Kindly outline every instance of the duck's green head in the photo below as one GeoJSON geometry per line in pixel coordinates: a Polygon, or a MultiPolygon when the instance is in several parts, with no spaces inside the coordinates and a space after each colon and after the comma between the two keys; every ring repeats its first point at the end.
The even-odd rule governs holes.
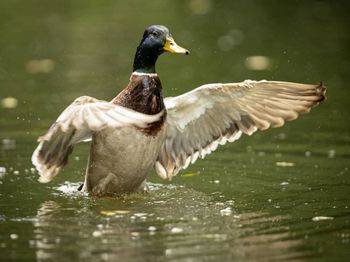
{"type": "Polygon", "coordinates": [[[155,64],[157,60],[158,56],[165,52],[184,54],[189,54],[189,51],[183,48],[176,44],[172,36],[169,31],[169,29],[164,26],[160,25],[152,25],[145,30],[143,37],[140,44],[137,49],[135,56],[133,67],[133,72],[151,73],[155,73],[155,64]]]}

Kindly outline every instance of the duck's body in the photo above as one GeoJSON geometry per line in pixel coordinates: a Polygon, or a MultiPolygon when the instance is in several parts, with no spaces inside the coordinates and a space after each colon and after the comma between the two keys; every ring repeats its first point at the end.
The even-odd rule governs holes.
{"type": "Polygon", "coordinates": [[[143,189],[145,179],[147,175],[157,159],[159,150],[165,139],[165,130],[163,127],[155,136],[146,134],[142,131],[131,127],[126,127],[119,129],[106,129],[93,135],[93,137],[90,154],[90,158],[87,170],[86,179],[83,187],[83,191],[91,192],[96,195],[101,195],[105,193],[138,191],[143,189]]]}
{"type": "Polygon", "coordinates": [[[142,189],[148,173],[153,166],[158,175],[165,179],[170,179],[190,164],[212,152],[220,145],[237,140],[243,133],[250,135],[259,129],[282,126],[287,121],[296,119],[299,113],[307,112],[325,98],[325,88],[321,85],[311,85],[272,81],[254,81],[248,80],[241,83],[217,84],[204,85],[177,97],[163,99],[161,82],[155,71],[155,64],[159,55],[166,51],[174,53],[190,53],[185,49],[177,46],[167,28],[163,26],[152,26],[147,28],[136,52],[132,74],[128,86],[109,103],[87,96],[78,98],[63,112],[45,135],[39,138],[40,144],[33,153],[32,161],[40,173],[40,182],[49,182],[64,167],[75,144],[88,139],[92,140],[89,161],[82,190],[98,195],[136,191],[142,189]]]}
{"type": "MultiPolygon", "coordinates": [[[[82,190],[98,195],[110,192],[131,192],[143,189],[145,179],[148,173],[153,166],[158,156],[159,150],[165,139],[165,124],[166,114],[160,120],[154,123],[150,124],[148,128],[136,129],[133,127],[126,127],[118,129],[112,128],[107,128],[93,135],[89,162],[87,170],[85,182],[82,190]]],[[[156,114],[161,112],[165,108],[162,95],[162,89],[160,80],[157,74],[133,73],[131,77],[128,85],[117,97],[112,100],[112,103],[146,114],[156,114]]]]}

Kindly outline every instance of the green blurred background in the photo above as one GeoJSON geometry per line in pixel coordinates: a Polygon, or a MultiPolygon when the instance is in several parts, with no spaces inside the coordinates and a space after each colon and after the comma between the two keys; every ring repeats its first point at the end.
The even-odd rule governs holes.
{"type": "Polygon", "coordinates": [[[185,0],[173,1],[86,1],[2,0],[0,5],[0,255],[1,260],[69,260],[178,261],[242,261],[301,260],[345,261],[349,256],[350,229],[349,224],[350,179],[349,174],[350,136],[349,125],[349,39],[350,27],[347,1],[242,1],[185,0]],[[170,183],[162,181],[151,173],[150,180],[155,184],[149,194],[132,196],[121,199],[95,199],[75,194],[73,190],[83,179],[88,149],[87,144],[77,147],[68,167],[50,184],[42,185],[37,182],[37,174],[31,169],[30,156],[36,145],[36,138],[44,132],[68,104],[78,96],[87,95],[110,101],[127,83],[131,72],[134,53],[145,28],[152,24],[162,24],[169,27],[177,43],[191,51],[190,56],[162,55],[157,64],[157,71],[161,78],[165,96],[174,96],[188,91],[202,84],[217,82],[238,82],[248,79],[280,80],[305,83],[317,83],[322,80],[327,87],[328,100],[308,114],[282,128],[258,133],[221,148],[212,155],[190,167],[170,183]],[[127,214],[106,216],[104,210],[128,210],[127,214]],[[221,211],[230,207],[232,212],[227,216],[221,211]],[[157,228],[156,234],[151,234],[150,225],[157,228]],[[142,219],[134,215],[145,213],[142,219]],[[317,221],[320,216],[329,219],[317,221]]]}

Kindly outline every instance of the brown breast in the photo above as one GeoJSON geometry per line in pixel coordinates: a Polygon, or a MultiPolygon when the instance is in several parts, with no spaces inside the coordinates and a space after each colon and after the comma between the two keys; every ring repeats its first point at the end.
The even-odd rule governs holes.
{"type": "MultiPolygon", "coordinates": [[[[162,87],[161,82],[157,74],[152,74],[151,75],[145,74],[139,75],[137,74],[132,74],[129,83],[126,88],[119,93],[112,101],[114,103],[134,110],[146,114],[156,114],[165,109],[162,93],[162,87]]],[[[155,136],[159,132],[162,127],[164,123],[166,118],[166,114],[165,113],[160,121],[154,123],[147,128],[142,130],[145,134],[155,136]]]]}

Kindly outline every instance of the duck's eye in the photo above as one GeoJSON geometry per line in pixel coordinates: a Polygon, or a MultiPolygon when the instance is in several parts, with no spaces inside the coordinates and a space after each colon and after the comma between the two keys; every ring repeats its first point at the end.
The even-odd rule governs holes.
{"type": "Polygon", "coordinates": [[[157,35],[159,34],[155,31],[151,33],[153,34],[152,35],[155,37],[159,36],[157,35]]]}

